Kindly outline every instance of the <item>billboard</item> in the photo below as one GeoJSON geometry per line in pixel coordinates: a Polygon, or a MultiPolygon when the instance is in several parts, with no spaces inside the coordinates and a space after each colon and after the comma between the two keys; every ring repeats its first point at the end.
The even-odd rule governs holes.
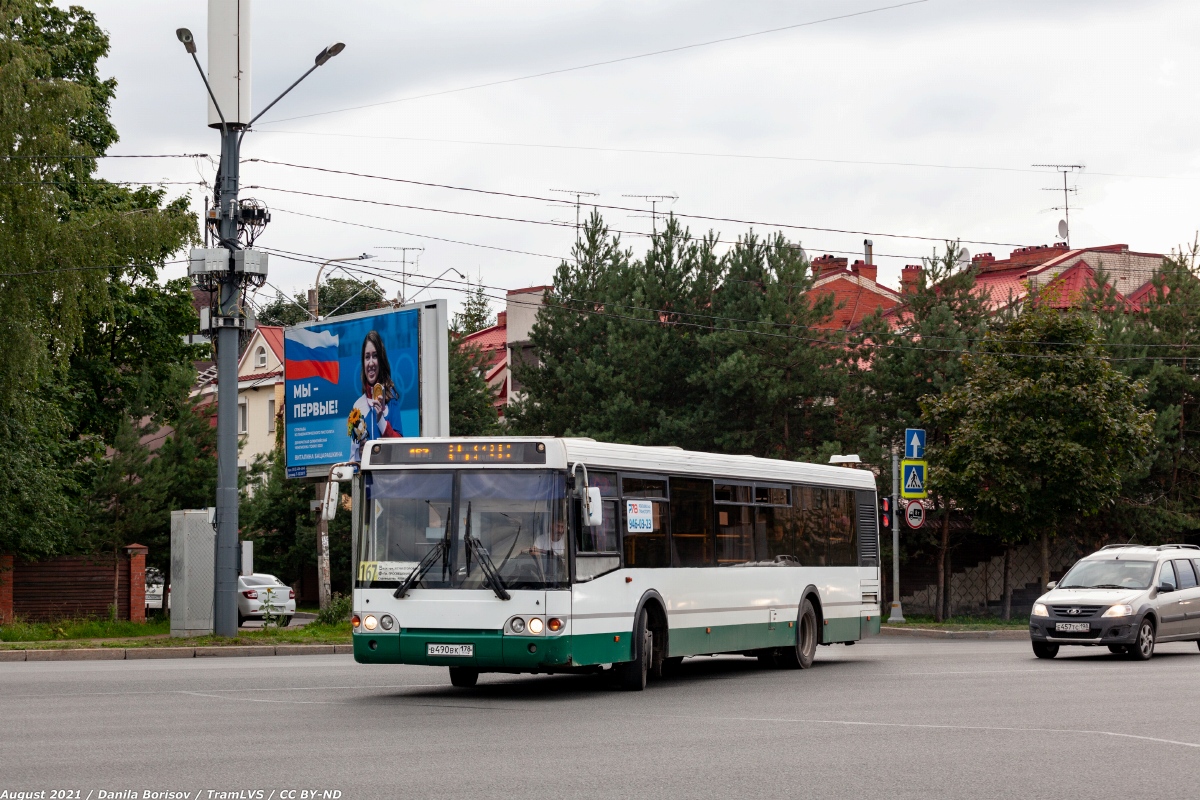
{"type": "Polygon", "coordinates": [[[284,336],[285,420],[287,472],[289,477],[324,477],[330,464],[360,461],[364,443],[373,439],[448,435],[445,300],[427,304],[357,314],[285,329],[284,336]]]}

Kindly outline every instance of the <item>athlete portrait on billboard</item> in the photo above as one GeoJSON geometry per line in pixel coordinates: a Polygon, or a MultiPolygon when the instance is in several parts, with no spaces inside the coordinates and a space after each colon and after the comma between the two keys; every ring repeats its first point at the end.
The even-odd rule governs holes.
{"type": "Polygon", "coordinates": [[[347,429],[352,441],[350,460],[355,462],[360,461],[363,443],[371,439],[400,437],[400,398],[392,379],[390,366],[383,341],[377,331],[371,329],[363,340],[360,375],[363,394],[356,401],[347,420],[347,429]]]}

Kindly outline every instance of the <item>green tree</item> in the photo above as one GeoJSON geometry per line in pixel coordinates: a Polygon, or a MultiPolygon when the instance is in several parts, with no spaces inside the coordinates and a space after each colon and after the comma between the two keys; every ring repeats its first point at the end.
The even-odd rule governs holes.
{"type": "Polygon", "coordinates": [[[451,324],[452,331],[459,334],[470,334],[492,326],[496,324],[495,316],[492,312],[489,299],[481,282],[478,282],[472,287],[468,279],[468,287],[462,309],[454,314],[451,324]]]}
{"type": "Polygon", "coordinates": [[[90,13],[76,6],[63,10],[44,0],[13,0],[0,5],[0,251],[6,255],[0,282],[0,400],[0,475],[0,550],[36,557],[64,548],[73,526],[73,503],[87,493],[88,464],[114,439],[119,427],[107,413],[104,430],[71,439],[70,433],[90,424],[72,405],[72,357],[88,338],[92,321],[115,318],[114,288],[149,274],[194,237],[195,225],[183,202],[162,206],[162,193],[127,189],[93,178],[97,160],[117,138],[107,114],[116,83],[99,77],[96,62],[108,52],[108,40],[90,13]]]}
{"type": "MultiPolygon", "coordinates": [[[[902,296],[899,305],[885,314],[878,312],[865,319],[842,364],[848,374],[846,391],[839,396],[841,416],[840,439],[855,443],[883,475],[890,475],[891,452],[902,451],[905,428],[922,426],[921,399],[945,394],[965,382],[964,357],[982,339],[991,319],[990,297],[976,290],[976,269],[963,265],[959,243],[947,241],[943,252],[924,259],[916,281],[902,296]]],[[[920,544],[937,549],[937,584],[936,617],[941,618],[950,611],[949,579],[951,542],[950,507],[935,484],[931,500],[934,512],[926,533],[906,537],[911,544],[914,539],[932,538],[920,544]]],[[[932,425],[927,432],[929,442],[947,444],[952,431],[932,425]]]]}
{"type": "Polygon", "coordinates": [[[965,357],[966,381],[945,394],[926,398],[921,404],[927,422],[949,432],[947,439],[929,446],[930,482],[971,515],[979,527],[1009,536],[1019,529],[1034,531],[1041,544],[1042,582],[1049,580],[1049,541],[1065,523],[1097,513],[1121,488],[1124,475],[1139,468],[1147,458],[1153,438],[1154,413],[1141,409],[1137,397],[1145,389],[1117,370],[1103,357],[1098,327],[1093,317],[1079,310],[1060,312],[1033,302],[1003,332],[989,334],[978,351],[965,357]]]}

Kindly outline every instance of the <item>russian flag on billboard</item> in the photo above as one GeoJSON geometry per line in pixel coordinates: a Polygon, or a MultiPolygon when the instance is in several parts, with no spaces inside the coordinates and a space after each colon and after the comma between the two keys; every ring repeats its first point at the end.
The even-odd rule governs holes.
{"type": "Polygon", "coordinates": [[[339,379],[338,343],[340,338],[327,331],[318,332],[302,328],[287,331],[285,339],[285,375],[287,380],[298,380],[310,378],[322,378],[336,385],[339,379]]]}

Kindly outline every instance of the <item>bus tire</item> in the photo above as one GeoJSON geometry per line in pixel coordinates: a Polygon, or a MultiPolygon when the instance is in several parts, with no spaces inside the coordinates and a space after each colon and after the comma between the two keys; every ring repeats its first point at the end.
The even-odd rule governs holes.
{"type": "Polygon", "coordinates": [[[818,632],[816,612],[810,600],[806,597],[802,602],[796,626],[796,641],[794,646],[780,649],[776,657],[776,663],[781,667],[789,669],[806,669],[812,666],[815,655],[818,632]]]}
{"type": "Polygon", "coordinates": [[[465,667],[448,667],[451,682],[453,686],[461,688],[471,688],[476,685],[480,674],[479,670],[465,667]]]}
{"type": "Polygon", "coordinates": [[[618,688],[629,691],[643,691],[647,683],[653,649],[653,635],[648,626],[647,612],[644,608],[638,615],[633,635],[633,661],[614,664],[614,677],[618,688]]]}

